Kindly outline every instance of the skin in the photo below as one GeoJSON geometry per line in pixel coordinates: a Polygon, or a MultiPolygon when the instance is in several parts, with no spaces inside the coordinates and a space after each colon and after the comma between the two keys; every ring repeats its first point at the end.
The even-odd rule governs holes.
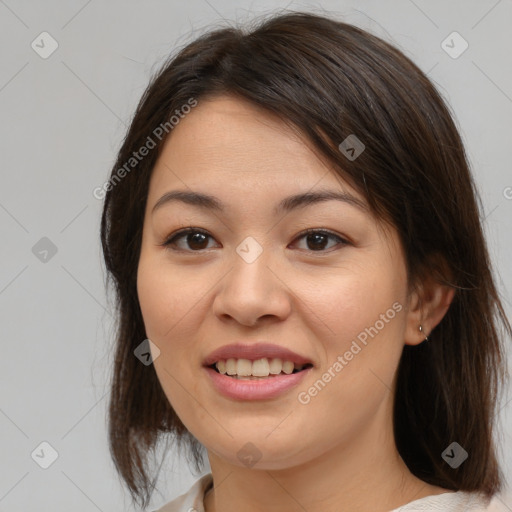
{"type": "Polygon", "coordinates": [[[423,497],[451,491],[425,483],[411,474],[396,449],[392,426],[394,379],[404,344],[417,345],[425,339],[419,328],[420,323],[428,335],[446,313],[454,292],[434,282],[424,281],[420,292],[408,293],[404,256],[395,229],[380,224],[369,212],[347,203],[330,200],[300,208],[277,217],[271,211],[284,196],[322,189],[348,192],[365,203],[364,197],[342,180],[302,137],[278,119],[245,101],[226,95],[207,100],[203,99],[173,130],[155,167],[150,182],[137,280],[138,293],[147,335],[161,352],[153,363],[165,394],[183,423],[207,449],[215,486],[205,497],[206,512],[259,511],[326,512],[344,510],[384,512],[423,497]],[[263,340],[286,347],[313,360],[314,368],[299,386],[272,400],[240,401],[221,396],[213,387],[201,364],[206,356],[220,346],[242,339],[251,342],[263,340]],[[397,302],[403,307],[306,406],[298,401],[297,394],[310,388],[349,348],[360,332],[372,325],[397,302]],[[223,213],[180,202],[169,203],[151,213],[160,196],[172,190],[191,190],[214,195],[227,206],[223,213]],[[264,252],[250,264],[240,257],[235,248],[248,236],[255,238],[264,252]],[[187,225],[207,231],[208,238],[177,239],[175,249],[161,245],[174,233],[187,225]],[[254,467],[246,467],[236,454],[248,441],[256,446],[262,457],[254,467]],[[330,230],[348,242],[343,244],[335,237],[308,238],[299,234],[309,228],[330,230]]]}

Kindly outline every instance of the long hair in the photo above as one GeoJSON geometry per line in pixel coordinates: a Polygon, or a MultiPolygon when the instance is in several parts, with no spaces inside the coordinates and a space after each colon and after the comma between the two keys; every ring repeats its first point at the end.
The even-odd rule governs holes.
{"type": "Polygon", "coordinates": [[[223,93],[242,98],[273,113],[307,137],[338,174],[364,195],[374,215],[396,228],[404,251],[411,290],[427,275],[455,289],[455,297],[445,317],[430,335],[431,342],[404,348],[396,376],[394,428],[398,451],[412,473],[426,482],[452,490],[481,491],[490,497],[502,489],[503,477],[498,462],[494,434],[500,385],[508,376],[502,341],[512,332],[495,285],[482,228],[482,206],[469,167],[464,147],[447,105],[424,73],[395,47],[355,26],[314,14],[290,12],[262,20],[250,29],[230,27],[212,29],[170,57],[152,78],[139,103],[103,193],[104,205],[101,221],[101,242],[109,280],[115,286],[117,310],[116,347],[108,415],[110,451],[117,469],[134,499],[146,507],[157,479],[149,464],[149,456],[161,438],[170,435],[188,450],[198,470],[202,467],[201,446],[182,424],[166,398],[152,365],[144,366],[133,354],[146,336],[135,284],[150,175],[167,136],[172,136],[172,116],[188,111],[183,107],[223,93]],[[440,455],[454,441],[471,454],[463,464],[453,470],[440,455]],[[357,159],[349,159],[338,147],[350,135],[355,135],[366,147],[357,159]],[[141,147],[149,145],[153,146],[139,162],[130,160],[141,147]]]}

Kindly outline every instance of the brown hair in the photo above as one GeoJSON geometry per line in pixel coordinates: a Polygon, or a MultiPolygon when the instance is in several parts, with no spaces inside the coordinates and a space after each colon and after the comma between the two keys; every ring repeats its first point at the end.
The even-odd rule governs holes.
{"type": "MultiPolygon", "coordinates": [[[[198,101],[221,93],[238,96],[273,113],[305,135],[332,164],[335,171],[365,196],[373,213],[397,229],[404,251],[411,290],[426,275],[456,289],[450,309],[430,336],[430,342],[404,348],[396,377],[394,427],[398,451],[413,474],[431,484],[454,490],[482,491],[489,497],[501,490],[503,477],[497,458],[493,423],[498,403],[498,389],[508,376],[501,339],[512,332],[495,286],[482,228],[482,209],[462,142],[447,106],[425,74],[396,48],[360,28],[315,14],[291,12],[260,21],[253,29],[217,28],[194,40],[165,63],[144,92],[112,170],[111,178],[164,122],[192,98],[198,101]],[[455,440],[469,453],[469,458],[455,470],[442,459],[441,453],[455,440]],[[337,146],[352,133],[366,145],[363,154],[349,161],[337,146]]],[[[117,302],[117,342],[108,416],[110,453],[133,498],[146,507],[159,474],[152,476],[147,457],[165,433],[172,433],[180,446],[183,441],[197,467],[201,470],[201,446],[182,424],[166,398],[152,365],[144,366],[134,355],[134,349],[147,337],[135,288],[149,178],[165,138],[161,138],[154,149],[117,183],[107,186],[101,223],[101,240],[108,276],[115,286],[117,302]]]]}

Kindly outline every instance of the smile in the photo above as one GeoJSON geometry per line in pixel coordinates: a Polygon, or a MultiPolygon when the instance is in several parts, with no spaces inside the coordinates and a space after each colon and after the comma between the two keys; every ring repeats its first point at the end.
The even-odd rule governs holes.
{"type": "Polygon", "coordinates": [[[273,399],[282,395],[297,386],[313,368],[312,364],[300,365],[300,368],[293,365],[290,373],[290,362],[260,360],[255,361],[228,359],[204,368],[215,390],[222,395],[231,399],[244,401],[273,399]],[[252,373],[266,373],[266,375],[255,375],[252,373]],[[244,375],[237,374],[239,370],[244,375]],[[230,376],[227,371],[232,372],[230,376]]]}

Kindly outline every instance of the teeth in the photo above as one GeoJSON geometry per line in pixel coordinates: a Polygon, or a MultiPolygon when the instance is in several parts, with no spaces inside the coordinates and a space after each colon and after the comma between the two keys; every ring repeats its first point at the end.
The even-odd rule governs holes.
{"type": "Polygon", "coordinates": [[[253,376],[260,377],[268,377],[269,373],[269,363],[268,359],[265,358],[257,360],[253,361],[251,371],[252,369],[251,373],[253,376]]]}
{"type": "Polygon", "coordinates": [[[221,360],[216,363],[217,370],[222,374],[226,374],[230,376],[247,377],[267,377],[270,375],[277,375],[281,373],[288,374],[293,373],[294,369],[302,370],[305,365],[296,365],[291,361],[284,361],[278,358],[271,358],[273,359],[264,358],[253,361],[246,359],[237,359],[231,358],[226,360],[221,360]]]}
{"type": "MultiPolygon", "coordinates": [[[[236,375],[237,371],[237,364],[235,359],[230,359],[226,360],[226,371],[227,375],[236,375]]],[[[220,372],[220,369],[217,365],[217,368],[220,372]]]]}
{"type": "Polygon", "coordinates": [[[217,362],[217,368],[221,374],[226,374],[227,370],[226,369],[226,361],[222,360],[217,362]]]}
{"type": "Polygon", "coordinates": [[[246,359],[238,359],[237,361],[236,368],[236,372],[238,376],[250,376],[252,373],[252,362],[246,359]]]}
{"type": "Polygon", "coordinates": [[[269,366],[269,370],[271,374],[277,374],[281,373],[282,367],[282,360],[280,359],[272,359],[270,362],[269,366]]]}
{"type": "Polygon", "coordinates": [[[283,367],[282,371],[286,374],[291,374],[293,371],[294,367],[294,363],[289,361],[284,361],[282,367],[283,367]]]}

